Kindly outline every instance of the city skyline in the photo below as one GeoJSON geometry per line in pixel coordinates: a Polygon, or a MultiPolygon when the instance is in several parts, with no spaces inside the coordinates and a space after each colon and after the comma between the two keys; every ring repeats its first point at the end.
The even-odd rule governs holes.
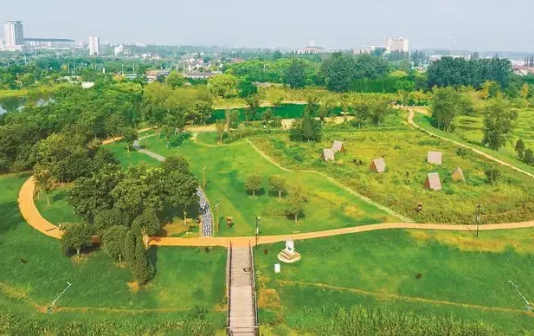
{"type": "Polygon", "coordinates": [[[0,16],[0,21],[20,20],[24,22],[25,35],[37,38],[73,38],[87,43],[89,36],[99,36],[102,43],[137,43],[168,45],[206,45],[276,48],[299,48],[314,39],[320,46],[333,49],[349,49],[382,44],[383,38],[409,37],[411,49],[441,48],[452,49],[530,51],[534,49],[534,37],[530,34],[528,9],[534,9],[534,4],[524,0],[511,0],[505,4],[476,0],[465,3],[459,0],[454,0],[444,3],[436,1],[410,0],[401,4],[384,0],[362,5],[341,1],[331,2],[328,7],[300,0],[288,3],[275,0],[263,7],[248,4],[242,0],[232,0],[223,7],[210,0],[200,3],[189,3],[186,8],[169,0],[158,0],[150,5],[152,9],[139,10],[143,4],[137,1],[108,3],[101,0],[95,0],[90,7],[84,7],[82,11],[72,6],[63,6],[63,0],[49,0],[44,3],[34,0],[22,4],[17,2],[6,3],[0,16]],[[498,19],[500,24],[488,24],[498,19]],[[27,11],[28,5],[32,7],[32,11],[27,11]]]}

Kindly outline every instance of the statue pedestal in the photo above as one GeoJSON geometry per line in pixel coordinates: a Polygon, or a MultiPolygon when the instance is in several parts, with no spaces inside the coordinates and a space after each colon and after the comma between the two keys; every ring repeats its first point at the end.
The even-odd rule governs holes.
{"type": "Polygon", "coordinates": [[[294,251],[288,251],[287,249],[283,249],[277,256],[279,260],[285,263],[294,263],[300,260],[301,257],[299,253],[294,251]]]}

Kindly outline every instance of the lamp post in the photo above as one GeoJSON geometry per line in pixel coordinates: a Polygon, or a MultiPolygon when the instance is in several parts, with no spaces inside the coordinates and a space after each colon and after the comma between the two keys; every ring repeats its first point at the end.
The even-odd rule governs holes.
{"type": "Polygon", "coordinates": [[[216,212],[216,216],[215,221],[217,235],[219,233],[220,215],[219,216],[220,208],[221,204],[219,203],[218,202],[215,206],[216,212]]]}
{"type": "Polygon", "coordinates": [[[259,227],[258,225],[261,220],[261,219],[258,215],[256,218],[256,229],[255,234],[256,242],[255,247],[257,250],[258,241],[259,231],[259,227]]]}
{"type": "Polygon", "coordinates": [[[203,168],[202,169],[202,175],[203,179],[202,188],[204,191],[206,187],[206,170],[207,168],[205,167],[203,168]]]}
{"type": "Polygon", "coordinates": [[[480,218],[480,211],[481,205],[479,204],[476,205],[477,209],[477,213],[476,218],[477,223],[476,232],[476,238],[480,237],[479,236],[479,232],[480,218]]]}

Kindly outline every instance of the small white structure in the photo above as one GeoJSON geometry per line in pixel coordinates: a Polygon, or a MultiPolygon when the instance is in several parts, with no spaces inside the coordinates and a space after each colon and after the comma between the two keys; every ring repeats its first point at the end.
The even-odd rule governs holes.
{"type": "Polygon", "coordinates": [[[274,272],[277,274],[281,272],[281,265],[279,263],[275,263],[277,264],[274,264],[274,272]]]}
{"type": "Polygon", "coordinates": [[[333,153],[341,152],[345,152],[345,148],[344,147],[343,142],[335,140],[333,144],[332,149],[335,152],[333,153]]]}
{"type": "Polygon", "coordinates": [[[91,88],[96,84],[93,82],[82,82],[81,85],[83,89],[87,89],[91,88]]]}
{"type": "Polygon", "coordinates": [[[142,149],[141,148],[141,146],[139,140],[135,140],[133,143],[132,147],[136,150],[142,149]]]}
{"type": "Polygon", "coordinates": [[[386,168],[386,164],[384,159],[383,158],[379,158],[373,160],[370,167],[370,170],[379,173],[384,173],[386,168]]]}
{"type": "Polygon", "coordinates": [[[333,149],[329,148],[330,149],[323,149],[322,158],[323,160],[327,162],[330,161],[335,161],[335,153],[333,149]]]}
{"type": "Polygon", "coordinates": [[[299,261],[301,257],[299,253],[295,251],[294,246],[294,241],[290,239],[286,239],[285,249],[281,251],[278,255],[278,259],[283,262],[286,263],[293,263],[299,261]]]}
{"type": "Polygon", "coordinates": [[[437,172],[433,172],[435,173],[430,173],[428,174],[424,184],[427,189],[437,191],[441,190],[442,188],[439,175],[437,172]]]}
{"type": "Polygon", "coordinates": [[[452,180],[456,182],[459,181],[465,181],[465,178],[463,172],[464,171],[460,168],[462,167],[457,167],[455,171],[453,172],[452,176],[452,180]]]}
{"type": "Polygon", "coordinates": [[[443,156],[441,152],[439,152],[429,151],[427,155],[427,162],[431,164],[440,165],[442,164],[442,158],[443,156]]]}

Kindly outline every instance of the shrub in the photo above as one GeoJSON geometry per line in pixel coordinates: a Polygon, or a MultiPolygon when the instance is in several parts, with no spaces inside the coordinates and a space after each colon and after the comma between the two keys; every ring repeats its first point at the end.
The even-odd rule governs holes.
{"type": "Polygon", "coordinates": [[[469,154],[469,150],[466,148],[462,147],[458,147],[456,151],[456,154],[460,157],[466,158],[469,154]]]}
{"type": "Polygon", "coordinates": [[[485,170],[485,173],[488,183],[495,185],[501,176],[501,173],[499,169],[495,168],[489,168],[485,170]]]}

